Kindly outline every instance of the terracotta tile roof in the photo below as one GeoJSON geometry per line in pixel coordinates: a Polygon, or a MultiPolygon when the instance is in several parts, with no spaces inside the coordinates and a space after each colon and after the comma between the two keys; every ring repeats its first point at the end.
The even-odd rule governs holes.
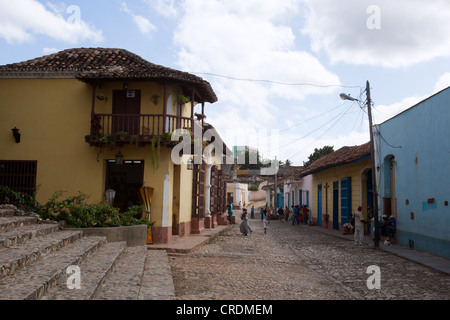
{"type": "Polygon", "coordinates": [[[370,141],[362,145],[349,147],[343,147],[336,151],[316,160],[301,172],[300,176],[302,177],[311,174],[333,167],[343,165],[357,161],[370,155],[371,152],[370,147],[370,141]]]}
{"type": "Polygon", "coordinates": [[[195,87],[198,93],[204,101],[212,103],[217,101],[217,97],[208,82],[195,75],[151,63],[135,54],[123,49],[107,48],[75,48],[62,51],[49,55],[22,62],[0,66],[0,76],[7,74],[40,74],[44,73],[50,75],[56,73],[73,77],[85,82],[91,82],[95,80],[144,81],[165,81],[169,80],[175,82],[191,87],[195,87]]]}

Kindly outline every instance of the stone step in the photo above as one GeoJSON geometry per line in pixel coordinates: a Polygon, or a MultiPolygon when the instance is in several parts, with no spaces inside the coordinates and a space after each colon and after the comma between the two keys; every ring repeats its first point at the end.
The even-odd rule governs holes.
{"type": "Polygon", "coordinates": [[[136,300],[138,299],[142,276],[144,271],[147,251],[147,246],[138,246],[134,247],[127,247],[121,259],[118,261],[114,270],[105,282],[99,289],[97,294],[92,298],[95,300],[136,300]]]}
{"type": "Polygon", "coordinates": [[[83,237],[77,241],[69,244],[60,250],[47,255],[40,260],[25,268],[20,270],[14,274],[0,280],[0,300],[34,300],[42,298],[49,290],[67,279],[66,271],[69,266],[78,265],[94,252],[106,244],[106,237],[101,237],[91,236],[89,237],[83,237]]]}
{"type": "Polygon", "coordinates": [[[15,228],[18,228],[27,225],[31,225],[37,223],[38,219],[37,217],[33,216],[8,216],[4,217],[0,217],[0,232],[5,232],[15,228]]]}
{"type": "Polygon", "coordinates": [[[48,235],[55,232],[59,230],[59,225],[55,224],[32,224],[30,225],[24,226],[17,228],[12,229],[12,230],[0,233],[0,248],[7,248],[15,245],[22,244],[31,239],[36,237],[48,235]]]}
{"type": "Polygon", "coordinates": [[[0,217],[10,217],[15,215],[16,210],[14,209],[0,209],[0,217]]]}
{"type": "Polygon", "coordinates": [[[171,268],[166,250],[147,250],[145,269],[142,278],[138,300],[175,300],[175,291],[171,269],[171,268]]]}
{"type": "Polygon", "coordinates": [[[26,267],[39,260],[43,257],[81,238],[83,233],[80,231],[59,231],[43,237],[38,237],[31,239],[25,243],[12,246],[8,248],[0,249],[0,280],[10,275],[12,275],[19,270],[26,267]]]}
{"type": "Polygon", "coordinates": [[[126,242],[112,242],[106,244],[78,265],[80,273],[80,288],[68,288],[67,283],[69,276],[63,277],[58,285],[47,293],[41,300],[90,300],[95,294],[108,276],[114,268],[116,263],[123,254],[126,247],[126,242]]]}

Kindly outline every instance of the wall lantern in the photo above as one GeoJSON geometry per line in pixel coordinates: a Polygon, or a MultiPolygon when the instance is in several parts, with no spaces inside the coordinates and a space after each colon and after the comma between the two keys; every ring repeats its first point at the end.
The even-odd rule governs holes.
{"type": "Polygon", "coordinates": [[[105,191],[105,194],[107,202],[109,203],[112,208],[114,201],[114,200],[116,193],[116,191],[112,189],[109,189],[105,191]]]}
{"type": "Polygon", "coordinates": [[[116,154],[115,159],[116,166],[117,165],[122,165],[123,163],[123,153],[122,155],[120,151],[116,154]]]}
{"type": "Polygon", "coordinates": [[[13,135],[16,143],[20,143],[20,139],[21,135],[19,132],[19,129],[15,127],[15,128],[12,129],[13,135]]]}
{"type": "Polygon", "coordinates": [[[143,185],[140,189],[140,192],[145,208],[148,220],[150,221],[151,215],[151,204],[154,188],[143,185]]]}

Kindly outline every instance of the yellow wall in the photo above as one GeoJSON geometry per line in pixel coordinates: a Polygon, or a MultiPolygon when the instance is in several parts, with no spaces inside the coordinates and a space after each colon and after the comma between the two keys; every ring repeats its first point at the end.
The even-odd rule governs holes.
{"type": "Polygon", "coordinates": [[[343,166],[339,166],[324,170],[314,174],[312,180],[312,197],[313,201],[312,206],[312,214],[313,218],[317,219],[318,213],[317,203],[318,199],[318,185],[322,183],[322,217],[324,218],[328,209],[329,223],[328,227],[332,226],[333,218],[333,181],[339,181],[339,223],[341,226],[341,179],[344,178],[351,177],[351,186],[352,206],[351,210],[352,214],[360,204],[363,208],[363,213],[366,218],[367,212],[367,192],[365,176],[371,165],[371,160],[369,158],[358,162],[349,164],[343,166]],[[327,183],[329,187],[327,191],[324,187],[327,183]],[[328,201],[328,208],[325,207],[328,201]]]}
{"type": "MultiPolygon", "coordinates": [[[[109,147],[90,147],[83,138],[90,133],[92,97],[92,86],[74,79],[0,79],[0,107],[1,113],[0,132],[0,160],[38,160],[37,179],[38,190],[36,197],[39,203],[45,203],[56,190],[66,189],[69,195],[75,195],[79,191],[89,194],[91,202],[100,202],[104,197],[106,174],[106,160],[115,159],[115,155],[119,150],[124,156],[124,160],[143,160],[145,165],[144,172],[144,182],[155,189],[152,204],[152,217],[156,222],[156,226],[161,226],[163,203],[163,183],[165,175],[169,172],[168,221],[170,227],[172,219],[174,168],[171,158],[171,149],[162,146],[158,170],[153,170],[150,144],[144,147],[129,145],[111,150],[109,147]],[[21,141],[18,145],[13,140],[11,128],[18,127],[21,134],[21,141]]],[[[148,83],[128,83],[128,90],[141,89],[141,113],[163,113],[163,90],[160,85],[148,83]],[[156,107],[151,98],[156,92],[160,97],[156,107]]],[[[191,220],[192,171],[188,171],[184,163],[181,168],[180,183],[181,206],[180,206],[181,222],[191,220]]],[[[95,113],[110,113],[112,109],[112,89],[123,89],[122,83],[106,83],[96,92],[102,92],[108,95],[108,102],[96,101],[95,113]]],[[[181,88],[173,87],[167,91],[175,96],[181,93],[181,88]]],[[[190,104],[183,106],[183,115],[190,116],[190,104]]]]}

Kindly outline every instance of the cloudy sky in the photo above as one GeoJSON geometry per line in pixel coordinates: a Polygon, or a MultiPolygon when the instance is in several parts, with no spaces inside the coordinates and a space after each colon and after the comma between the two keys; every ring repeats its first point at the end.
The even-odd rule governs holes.
{"type": "Polygon", "coordinates": [[[124,48],[139,55],[150,62],[193,73],[210,82],[219,99],[217,103],[206,105],[207,121],[216,127],[228,145],[249,145],[259,149],[264,157],[290,161],[295,165],[301,165],[315,149],[330,145],[337,149],[343,146],[359,145],[369,141],[368,117],[364,105],[340,100],[339,93],[343,92],[365,101],[365,82],[370,81],[374,123],[380,123],[450,85],[450,1],[442,0],[339,0],[88,0],[48,0],[0,0],[0,65],[27,60],[73,47],[99,47],[124,48]]]}

